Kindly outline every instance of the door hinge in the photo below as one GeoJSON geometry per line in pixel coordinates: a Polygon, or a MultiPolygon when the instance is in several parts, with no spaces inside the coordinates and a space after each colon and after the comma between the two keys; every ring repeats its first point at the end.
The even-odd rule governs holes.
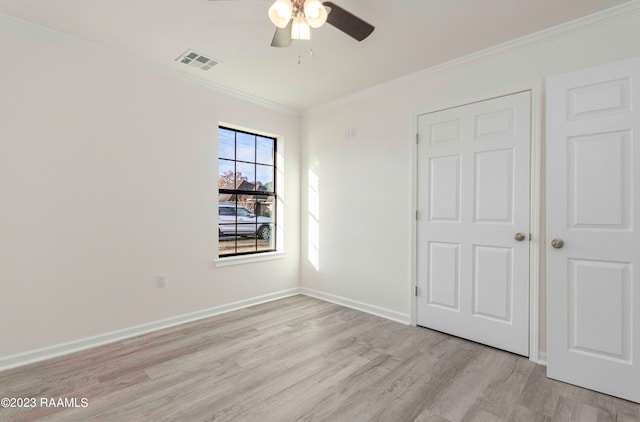
{"type": "Polygon", "coordinates": [[[418,221],[420,217],[419,212],[420,211],[416,210],[415,217],[416,221],[418,221]]]}
{"type": "Polygon", "coordinates": [[[419,142],[419,133],[416,133],[416,144],[420,143],[419,142]]]}
{"type": "Polygon", "coordinates": [[[418,286],[415,286],[415,295],[417,298],[418,294],[418,286]]]}

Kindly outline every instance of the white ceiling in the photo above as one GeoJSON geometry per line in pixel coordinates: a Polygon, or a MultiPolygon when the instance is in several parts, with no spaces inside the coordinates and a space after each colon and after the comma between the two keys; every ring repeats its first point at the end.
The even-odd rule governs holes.
{"type": "Polygon", "coordinates": [[[337,4],[377,27],[372,35],[360,43],[329,25],[312,31],[313,58],[309,57],[310,42],[296,41],[290,48],[274,48],[269,46],[275,28],[266,16],[271,0],[54,0],[1,0],[1,13],[66,33],[147,60],[187,72],[216,84],[295,109],[306,109],[414,72],[623,3],[628,0],[333,0],[337,4]],[[176,58],[190,48],[220,60],[221,64],[206,72],[175,62],[176,58]]]}

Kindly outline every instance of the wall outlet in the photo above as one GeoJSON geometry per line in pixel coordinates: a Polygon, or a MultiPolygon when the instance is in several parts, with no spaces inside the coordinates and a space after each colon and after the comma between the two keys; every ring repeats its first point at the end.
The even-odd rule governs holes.
{"type": "Polygon", "coordinates": [[[160,274],[156,276],[155,283],[157,288],[161,288],[166,287],[166,274],[160,274]]]}

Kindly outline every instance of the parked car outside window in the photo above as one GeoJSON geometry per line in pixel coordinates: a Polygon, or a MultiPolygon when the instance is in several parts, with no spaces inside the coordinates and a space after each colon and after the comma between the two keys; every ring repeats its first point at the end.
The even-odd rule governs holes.
{"type": "Polygon", "coordinates": [[[271,235],[271,229],[272,219],[265,216],[257,216],[244,207],[233,204],[219,204],[219,236],[256,236],[261,239],[269,239],[271,235]]]}

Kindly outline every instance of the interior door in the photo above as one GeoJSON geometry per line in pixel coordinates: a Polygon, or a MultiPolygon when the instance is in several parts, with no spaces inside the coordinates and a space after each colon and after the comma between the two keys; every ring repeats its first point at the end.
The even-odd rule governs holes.
{"type": "Polygon", "coordinates": [[[417,324],[523,355],[529,355],[529,289],[530,91],[418,116],[418,196],[417,247],[417,324]]]}
{"type": "Polygon", "coordinates": [[[635,401],[640,403],[640,283],[635,266],[640,264],[640,234],[638,230],[640,205],[640,175],[634,164],[640,162],[640,147],[635,144],[640,132],[640,58],[548,78],[546,82],[547,114],[547,248],[548,376],[557,379],[635,401]]]}

